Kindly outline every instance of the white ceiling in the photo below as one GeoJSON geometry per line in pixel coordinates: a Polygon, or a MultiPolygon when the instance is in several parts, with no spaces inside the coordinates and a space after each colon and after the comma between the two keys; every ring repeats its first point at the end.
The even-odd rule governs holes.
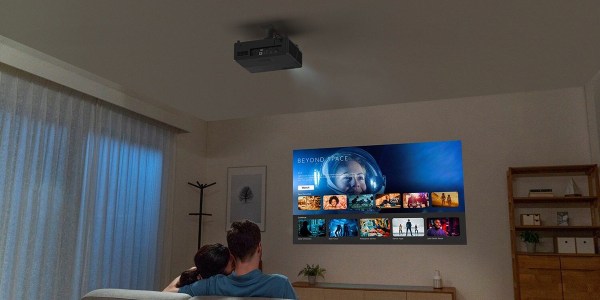
{"type": "Polygon", "coordinates": [[[195,1],[43,0],[0,1],[0,35],[35,49],[118,84],[128,94],[148,102],[177,109],[208,121],[247,117],[492,94],[583,86],[600,68],[600,0],[570,1],[550,0],[528,1],[374,1],[352,0],[302,1],[257,0],[249,1],[199,0],[195,1]],[[250,74],[233,60],[233,44],[238,40],[244,41],[262,38],[240,28],[240,24],[268,21],[275,19],[288,20],[305,28],[306,33],[289,36],[303,51],[304,65],[302,69],[250,74]]]}

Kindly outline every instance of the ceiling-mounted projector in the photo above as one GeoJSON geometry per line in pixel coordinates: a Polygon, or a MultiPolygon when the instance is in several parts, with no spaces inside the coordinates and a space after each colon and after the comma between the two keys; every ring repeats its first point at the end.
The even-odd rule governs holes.
{"type": "Polygon", "coordinates": [[[259,40],[243,42],[238,41],[234,45],[234,58],[239,64],[252,73],[298,68],[302,67],[302,54],[297,45],[295,44],[286,37],[276,35],[274,36],[259,40]]]}

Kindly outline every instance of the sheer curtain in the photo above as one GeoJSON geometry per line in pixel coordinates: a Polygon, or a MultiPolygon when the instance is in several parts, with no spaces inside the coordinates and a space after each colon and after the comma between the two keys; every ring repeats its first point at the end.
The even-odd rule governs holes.
{"type": "Polygon", "coordinates": [[[103,287],[149,289],[156,287],[161,249],[163,212],[166,201],[168,176],[174,145],[174,132],[170,129],[69,89],[0,64],[0,299],[80,299],[81,295],[93,289],[103,287]]]}

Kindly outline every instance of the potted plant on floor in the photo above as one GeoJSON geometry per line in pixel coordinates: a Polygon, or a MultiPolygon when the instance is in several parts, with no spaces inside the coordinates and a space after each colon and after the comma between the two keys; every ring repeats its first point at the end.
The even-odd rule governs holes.
{"type": "Polygon", "coordinates": [[[532,253],[536,252],[536,245],[539,243],[540,239],[539,235],[537,232],[526,230],[527,231],[523,231],[520,233],[520,237],[523,242],[525,242],[527,250],[528,253],[532,253]]]}
{"type": "Polygon", "coordinates": [[[324,278],[324,274],[326,271],[326,269],[322,268],[317,264],[316,266],[307,264],[298,274],[298,276],[302,275],[307,277],[308,279],[309,284],[311,284],[311,285],[316,283],[316,277],[319,276],[323,278],[324,278]]]}

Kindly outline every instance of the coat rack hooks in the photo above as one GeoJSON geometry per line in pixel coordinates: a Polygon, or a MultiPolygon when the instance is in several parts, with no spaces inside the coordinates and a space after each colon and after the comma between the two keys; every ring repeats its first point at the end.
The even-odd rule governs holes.
{"type": "Polygon", "coordinates": [[[202,216],[212,216],[212,214],[203,213],[202,208],[203,210],[203,195],[204,189],[211,186],[216,184],[216,182],[215,182],[208,184],[201,184],[197,181],[196,180],[196,184],[189,182],[188,183],[188,184],[197,188],[200,189],[199,209],[199,213],[190,213],[187,215],[191,215],[198,216],[199,223],[198,224],[198,240],[197,248],[198,250],[201,246],[201,238],[202,216]]]}

